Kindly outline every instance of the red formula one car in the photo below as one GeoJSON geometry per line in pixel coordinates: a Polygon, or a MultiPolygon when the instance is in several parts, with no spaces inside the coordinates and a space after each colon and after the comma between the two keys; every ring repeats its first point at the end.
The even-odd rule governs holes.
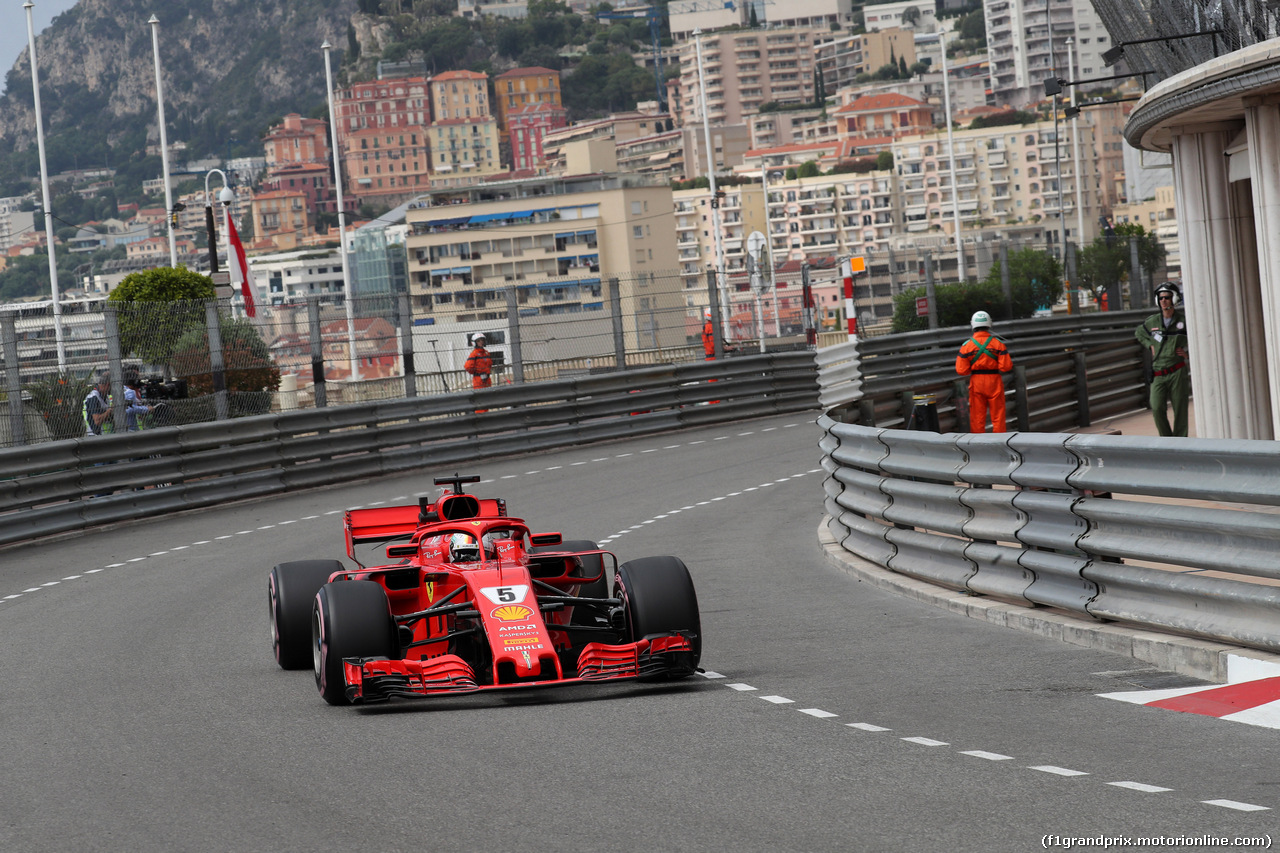
{"type": "Polygon", "coordinates": [[[344,516],[348,556],[360,567],[352,571],[335,559],[279,563],[269,574],[269,606],[274,655],[282,668],[299,669],[311,663],[320,693],[329,704],[377,702],[396,697],[416,698],[483,691],[629,679],[658,680],[685,678],[697,670],[701,649],[700,619],[694,586],[684,562],[672,556],[647,557],[618,564],[615,556],[587,540],[564,541],[559,533],[532,533],[524,520],[507,515],[505,500],[467,495],[462,486],[480,477],[437,478],[434,483],[451,487],[433,503],[425,497],[416,505],[350,510],[344,516]],[[366,567],[356,557],[357,545],[383,547],[392,564],[366,567]]]}

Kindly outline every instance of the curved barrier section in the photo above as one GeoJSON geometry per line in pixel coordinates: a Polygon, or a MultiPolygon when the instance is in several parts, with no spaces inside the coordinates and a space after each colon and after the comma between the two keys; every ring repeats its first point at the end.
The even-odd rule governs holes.
{"type": "Polygon", "coordinates": [[[1272,474],[1280,463],[1280,446],[1269,442],[1109,435],[991,434],[937,434],[844,424],[825,415],[820,418],[828,529],[846,551],[885,568],[942,586],[1032,607],[1047,606],[1092,619],[1123,622],[1271,651],[1280,650],[1280,500],[1272,474]]]}
{"type": "Polygon", "coordinates": [[[291,412],[57,442],[0,450],[0,545],[105,524],[312,487],[495,456],[524,453],[817,408],[818,385],[813,352],[798,351],[658,367],[535,384],[503,386],[461,393],[291,412]]]}

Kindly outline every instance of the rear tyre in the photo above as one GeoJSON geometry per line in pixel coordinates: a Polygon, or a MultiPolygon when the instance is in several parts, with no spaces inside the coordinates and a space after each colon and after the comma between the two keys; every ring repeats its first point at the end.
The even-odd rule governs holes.
{"type": "Polygon", "coordinates": [[[628,640],[633,642],[653,636],[680,632],[689,636],[692,652],[686,666],[676,671],[668,671],[649,680],[686,677],[694,672],[700,660],[701,642],[700,616],[694,586],[687,567],[679,558],[668,556],[656,556],[629,561],[619,566],[615,580],[615,597],[622,599],[628,640]]]}
{"type": "Polygon", "coordinates": [[[316,593],[334,573],[345,571],[343,564],[335,560],[307,560],[281,563],[272,568],[269,578],[269,614],[274,656],[281,668],[288,670],[304,669],[313,663],[310,648],[312,607],[316,593]]]}
{"type": "Polygon", "coordinates": [[[372,581],[340,581],[323,585],[316,596],[312,616],[312,635],[313,665],[317,687],[325,701],[332,705],[348,705],[343,667],[343,658],[399,658],[397,634],[386,593],[381,585],[372,581]]]}

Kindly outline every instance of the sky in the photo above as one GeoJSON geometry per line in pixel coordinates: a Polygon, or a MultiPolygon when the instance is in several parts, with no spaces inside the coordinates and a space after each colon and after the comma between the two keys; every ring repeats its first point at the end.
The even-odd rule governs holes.
{"type": "MultiPolygon", "coordinates": [[[[23,0],[0,0],[0,92],[4,89],[6,75],[27,45],[26,11],[23,7],[23,0]]],[[[31,0],[34,4],[32,11],[33,27],[37,35],[50,23],[55,16],[71,8],[76,4],[76,0],[31,0]]]]}

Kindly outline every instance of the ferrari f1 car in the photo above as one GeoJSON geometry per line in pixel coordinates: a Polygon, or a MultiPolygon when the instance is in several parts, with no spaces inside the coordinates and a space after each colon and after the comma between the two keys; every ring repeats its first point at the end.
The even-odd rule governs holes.
{"type": "Polygon", "coordinates": [[[275,656],[282,669],[301,669],[311,664],[321,696],[334,705],[618,680],[660,680],[684,678],[697,671],[701,650],[700,618],[694,586],[685,563],[672,556],[647,557],[618,564],[615,555],[586,540],[564,541],[560,533],[532,533],[524,520],[508,515],[505,500],[465,494],[462,485],[480,480],[477,476],[435,479],[447,488],[434,502],[425,497],[415,505],[348,510],[345,516],[346,552],[359,568],[350,569],[336,559],[281,562],[269,576],[270,625],[275,656]],[[384,549],[390,565],[365,566],[357,557],[357,547],[384,549]]]}

